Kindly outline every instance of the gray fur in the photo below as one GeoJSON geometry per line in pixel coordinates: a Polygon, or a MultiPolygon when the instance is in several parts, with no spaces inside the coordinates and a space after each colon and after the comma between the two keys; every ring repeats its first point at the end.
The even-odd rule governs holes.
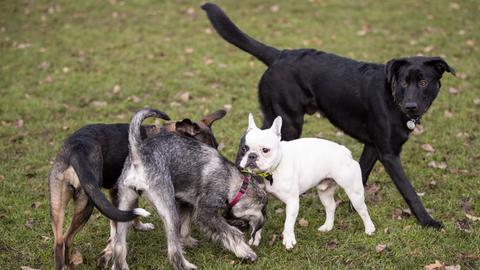
{"type": "MultiPolygon", "coordinates": [[[[229,211],[233,217],[246,221],[252,227],[252,233],[262,227],[265,221],[264,211],[267,200],[266,193],[253,177],[244,196],[232,209],[228,209],[228,203],[240,189],[244,177],[234,164],[225,159],[217,150],[207,145],[192,139],[174,134],[165,133],[140,141],[130,138],[131,153],[136,153],[127,158],[123,171],[118,181],[119,201],[118,209],[127,210],[132,208],[140,193],[155,207],[163,222],[168,244],[168,257],[176,269],[195,269],[194,265],[190,263],[184,258],[181,243],[190,244],[197,241],[189,236],[191,218],[209,238],[222,244],[240,258],[253,261],[257,256],[244,240],[243,233],[238,229],[230,225],[221,213],[229,211]]],[[[119,222],[113,250],[114,263],[113,269],[127,269],[126,257],[127,253],[126,237],[128,224],[119,222]]],[[[130,131],[139,130],[141,122],[137,120],[149,114],[148,108],[137,113],[130,127],[130,131]]],[[[136,132],[130,132],[131,137],[136,132]]]]}

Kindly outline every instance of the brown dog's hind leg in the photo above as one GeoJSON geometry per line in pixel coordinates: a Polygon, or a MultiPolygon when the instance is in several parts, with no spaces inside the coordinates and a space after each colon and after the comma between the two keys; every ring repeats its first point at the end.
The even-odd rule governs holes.
{"type": "Polygon", "coordinates": [[[78,189],[74,197],[74,210],[72,218],[71,224],[65,237],[65,258],[66,262],[71,266],[72,262],[70,260],[70,254],[73,240],[76,234],[83,228],[90,217],[92,213],[93,209],[93,204],[86,194],[83,189],[78,189]]]}
{"type": "Polygon", "coordinates": [[[52,224],[52,228],[54,236],[54,253],[55,269],[60,270],[64,268],[65,264],[65,245],[63,231],[63,226],[66,207],[72,195],[72,190],[67,181],[64,181],[64,173],[54,168],[51,173],[49,180],[50,202],[50,209],[52,224]]]}

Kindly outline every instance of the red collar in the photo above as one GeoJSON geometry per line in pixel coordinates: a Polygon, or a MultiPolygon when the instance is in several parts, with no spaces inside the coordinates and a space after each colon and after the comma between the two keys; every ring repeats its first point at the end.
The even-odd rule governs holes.
{"type": "Polygon", "coordinates": [[[229,203],[229,207],[232,208],[234,207],[243,196],[246,192],[249,184],[249,177],[248,177],[245,175],[243,175],[243,181],[242,185],[240,189],[237,193],[233,200],[229,203]]]}

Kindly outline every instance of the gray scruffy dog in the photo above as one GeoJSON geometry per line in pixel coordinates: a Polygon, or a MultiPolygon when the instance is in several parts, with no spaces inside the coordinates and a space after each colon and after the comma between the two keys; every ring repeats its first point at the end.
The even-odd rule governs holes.
{"type": "MultiPolygon", "coordinates": [[[[223,215],[227,212],[235,218],[243,220],[250,225],[252,238],[265,222],[266,193],[250,175],[241,173],[235,165],[227,160],[215,149],[194,139],[174,134],[164,133],[142,140],[140,134],[140,125],[146,117],[162,117],[161,112],[151,109],[143,109],[136,114],[130,123],[129,134],[130,153],[125,163],[122,174],[118,181],[118,209],[129,210],[133,208],[138,197],[142,194],[154,206],[163,222],[167,240],[169,258],[176,269],[196,269],[196,266],[186,260],[183,255],[182,245],[196,242],[190,235],[190,224],[193,219],[202,231],[212,239],[220,242],[238,257],[252,262],[258,257],[245,241],[242,232],[229,224],[223,215]],[[175,205],[182,204],[182,208],[175,205]]],[[[126,261],[127,251],[126,237],[129,223],[120,222],[117,226],[113,251],[113,269],[129,269],[126,261]]]]}

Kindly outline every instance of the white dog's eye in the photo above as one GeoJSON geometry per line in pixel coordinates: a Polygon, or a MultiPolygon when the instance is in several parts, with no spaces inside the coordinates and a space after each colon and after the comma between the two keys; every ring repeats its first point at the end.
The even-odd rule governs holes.
{"type": "Polygon", "coordinates": [[[271,150],[267,148],[262,148],[263,153],[267,153],[271,150]]]}

